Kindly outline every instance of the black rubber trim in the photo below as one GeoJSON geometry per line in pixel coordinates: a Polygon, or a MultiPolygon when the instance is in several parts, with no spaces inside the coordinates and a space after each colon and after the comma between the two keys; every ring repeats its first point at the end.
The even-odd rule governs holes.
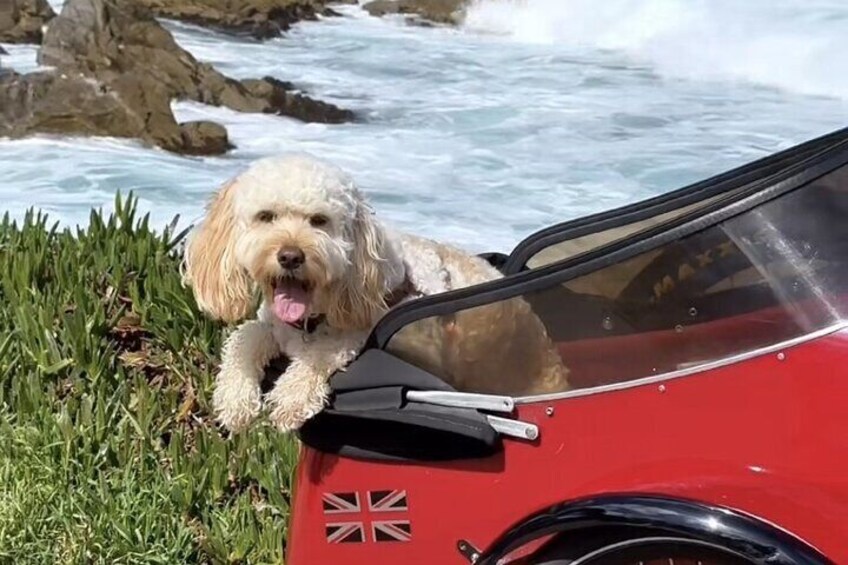
{"type": "Polygon", "coordinates": [[[337,372],[332,378],[332,388],[335,394],[363,390],[371,390],[378,387],[397,386],[412,390],[428,390],[451,391],[455,390],[442,380],[426,371],[402,360],[384,351],[373,350],[365,352],[353,362],[343,371],[337,372]]]}
{"type": "Polygon", "coordinates": [[[764,178],[791,164],[800,162],[839,143],[848,139],[848,127],[822,136],[677,190],[626,206],[554,225],[528,236],[515,247],[501,269],[506,274],[512,274],[524,270],[526,262],[539,251],[557,243],[644,220],[697,202],[704,199],[735,190],[747,184],[764,178]]]}
{"type": "Polygon", "coordinates": [[[328,408],[306,422],[297,433],[302,442],[319,451],[357,460],[427,463],[487,458],[502,450],[502,443],[499,435],[488,423],[483,415],[473,410],[441,407],[417,403],[407,403],[401,408],[353,412],[328,408]]]}
{"type": "Polygon", "coordinates": [[[371,350],[364,353],[343,371],[335,374],[329,383],[334,394],[329,406],[319,414],[307,421],[297,434],[304,443],[320,451],[357,459],[371,460],[428,462],[489,457],[502,449],[500,437],[488,422],[485,415],[473,409],[446,407],[410,401],[405,397],[408,390],[454,391],[448,384],[423,370],[380,350],[371,350]]]}
{"type": "Polygon", "coordinates": [[[637,528],[642,531],[662,533],[710,543],[741,555],[758,565],[833,565],[831,561],[819,551],[794,536],[756,518],[733,510],[699,502],[654,495],[606,495],[555,505],[535,514],[515,525],[488,548],[477,563],[481,565],[495,565],[501,558],[522,545],[542,536],[559,533],[572,535],[579,539],[597,528],[612,527],[637,528]]]}
{"type": "Polygon", "coordinates": [[[848,163],[848,141],[842,141],[833,147],[761,181],[752,184],[747,188],[726,198],[720,199],[700,209],[643,232],[633,237],[597,248],[585,254],[485,283],[418,299],[398,306],[387,313],[373,329],[365,345],[366,349],[385,348],[392,336],[406,325],[428,317],[442,315],[515,297],[527,293],[544,289],[659,247],[667,243],[701,231],[805,185],[835,170],[848,163]]]}

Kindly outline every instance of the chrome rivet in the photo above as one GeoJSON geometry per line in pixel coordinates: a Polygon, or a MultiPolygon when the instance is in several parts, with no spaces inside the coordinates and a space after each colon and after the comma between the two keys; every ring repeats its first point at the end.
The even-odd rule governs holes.
{"type": "Polygon", "coordinates": [[[777,359],[780,361],[782,361],[786,359],[785,353],[781,352],[777,354],[777,359]]]}
{"type": "Polygon", "coordinates": [[[480,556],[478,553],[472,553],[470,556],[471,563],[475,563],[479,560],[480,556]]]}
{"type": "Polygon", "coordinates": [[[546,415],[550,417],[553,416],[554,412],[554,408],[552,406],[548,406],[545,410],[546,415]]]}
{"type": "Polygon", "coordinates": [[[538,431],[534,428],[527,428],[525,432],[525,437],[530,440],[535,440],[538,436],[538,431]]]}
{"type": "Polygon", "coordinates": [[[662,384],[658,386],[658,389],[660,393],[664,393],[666,390],[666,386],[662,384]]]}

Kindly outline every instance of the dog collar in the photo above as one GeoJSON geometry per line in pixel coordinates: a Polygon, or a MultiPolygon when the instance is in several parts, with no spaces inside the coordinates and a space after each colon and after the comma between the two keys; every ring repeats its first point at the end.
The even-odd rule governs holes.
{"type": "Polygon", "coordinates": [[[289,326],[309,334],[313,333],[321,323],[323,323],[326,317],[323,313],[316,315],[310,316],[304,320],[299,320],[296,322],[286,322],[289,326]]]}

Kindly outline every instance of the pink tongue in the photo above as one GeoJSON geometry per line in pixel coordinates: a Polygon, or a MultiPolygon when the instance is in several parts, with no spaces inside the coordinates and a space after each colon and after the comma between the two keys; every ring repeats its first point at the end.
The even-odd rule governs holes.
{"type": "Polygon", "coordinates": [[[274,312],[281,320],[287,323],[295,323],[305,318],[309,303],[309,297],[307,292],[297,284],[289,283],[281,283],[274,289],[274,312]]]}

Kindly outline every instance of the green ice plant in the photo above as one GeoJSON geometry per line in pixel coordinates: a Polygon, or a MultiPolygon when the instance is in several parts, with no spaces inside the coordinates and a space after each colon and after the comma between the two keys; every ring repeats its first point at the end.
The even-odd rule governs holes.
{"type": "Polygon", "coordinates": [[[215,425],[209,410],[212,382],[225,328],[201,315],[190,291],[182,285],[179,270],[181,244],[185,235],[172,225],[158,231],[151,227],[148,215],[138,215],[136,198],[116,195],[113,212],[92,211],[87,228],[61,228],[41,212],[30,210],[19,223],[6,214],[0,222],[0,563],[282,563],[285,546],[291,479],[297,453],[295,441],[264,427],[229,438],[215,425]]]}

